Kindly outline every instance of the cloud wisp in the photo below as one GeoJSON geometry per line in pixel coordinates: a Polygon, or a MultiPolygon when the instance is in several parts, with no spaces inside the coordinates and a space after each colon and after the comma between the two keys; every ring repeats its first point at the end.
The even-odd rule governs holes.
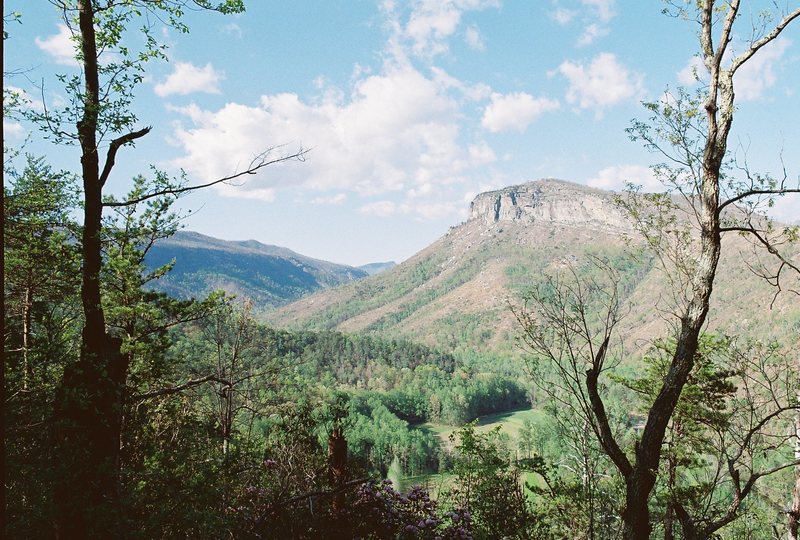
{"type": "MultiPolygon", "coordinates": [[[[411,53],[417,57],[430,58],[449,52],[449,39],[456,33],[462,22],[463,13],[470,11],[477,11],[500,6],[499,0],[413,0],[406,22],[402,21],[400,5],[392,0],[385,0],[382,5],[383,9],[393,33],[392,42],[407,43],[411,53]]],[[[483,39],[477,26],[469,25],[465,32],[465,41],[473,50],[483,50],[483,39]]]]}
{"type": "Polygon", "coordinates": [[[51,58],[56,64],[68,66],[78,66],[77,60],[75,59],[76,47],[72,32],[65,24],[59,24],[57,33],[46,38],[36,37],[35,44],[51,58]]]}
{"type": "Polygon", "coordinates": [[[568,80],[569,84],[566,96],[567,102],[580,108],[593,110],[596,116],[602,116],[604,110],[621,102],[640,98],[644,92],[643,78],[639,75],[632,72],[622,65],[613,53],[600,53],[587,63],[566,61],[561,64],[557,71],[568,80]]]}
{"type": "Polygon", "coordinates": [[[218,71],[209,63],[202,67],[199,67],[187,62],[177,62],[174,66],[173,72],[162,82],[154,85],[154,91],[158,96],[163,97],[174,95],[186,95],[194,93],[200,93],[221,94],[219,84],[225,75],[218,71]]]}
{"type": "Polygon", "coordinates": [[[481,122],[483,127],[493,133],[510,130],[516,131],[521,133],[525,131],[529,125],[546,112],[560,109],[560,104],[557,100],[546,98],[536,98],[526,92],[517,92],[503,95],[505,94],[496,93],[492,94],[490,104],[486,107],[481,122]]]}

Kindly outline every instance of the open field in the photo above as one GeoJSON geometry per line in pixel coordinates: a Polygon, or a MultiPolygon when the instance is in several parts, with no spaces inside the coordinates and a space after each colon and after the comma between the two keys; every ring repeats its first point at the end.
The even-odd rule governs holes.
{"type": "MultiPolygon", "coordinates": [[[[517,444],[518,433],[527,419],[535,425],[543,421],[544,412],[530,409],[514,410],[482,416],[476,420],[476,432],[481,433],[486,433],[499,427],[499,432],[506,435],[511,439],[511,448],[516,448],[517,444]]],[[[435,473],[403,477],[400,481],[400,485],[395,487],[404,492],[414,485],[421,485],[435,498],[452,483],[453,475],[449,474],[439,474],[435,473]]],[[[416,429],[425,430],[435,434],[439,438],[442,445],[451,448],[450,435],[460,429],[461,427],[431,422],[427,422],[416,426],[416,429]]],[[[538,482],[538,478],[529,473],[525,476],[526,481],[538,482]]]]}
{"type": "MultiPolygon", "coordinates": [[[[480,433],[486,433],[498,427],[500,428],[500,433],[508,435],[515,443],[518,436],[519,431],[527,419],[535,425],[543,421],[544,413],[542,411],[538,411],[526,408],[521,410],[509,411],[482,416],[477,419],[476,427],[476,431],[480,433]]],[[[431,422],[427,422],[416,426],[417,428],[431,432],[437,435],[440,439],[443,445],[450,446],[449,436],[461,427],[431,422]]]]}

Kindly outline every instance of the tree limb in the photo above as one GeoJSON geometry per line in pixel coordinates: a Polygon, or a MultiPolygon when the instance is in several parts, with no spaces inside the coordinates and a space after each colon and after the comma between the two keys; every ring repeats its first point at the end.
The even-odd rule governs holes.
{"type": "Polygon", "coordinates": [[[619,446],[612,433],[604,405],[598,390],[598,374],[597,366],[601,365],[610,339],[610,334],[602,344],[595,358],[594,368],[586,371],[586,383],[592,410],[598,425],[601,444],[621,473],[627,479],[632,471],[632,466],[626,455],[619,446]]]}
{"type": "Polygon", "coordinates": [[[729,232],[734,232],[749,233],[756,237],[760,243],[764,245],[768,252],[778,258],[782,263],[791,268],[800,274],[800,267],[783,257],[768,239],[764,238],[754,227],[732,226],[728,226],[724,227],[720,227],[720,233],[729,232]]]}
{"type": "Polygon", "coordinates": [[[763,190],[751,189],[738,194],[724,201],[719,204],[718,211],[721,212],[725,207],[740,201],[743,199],[753,196],[762,195],[779,195],[793,193],[800,193],[800,188],[779,188],[781,189],[769,190],[763,190]]]}
{"type": "Polygon", "coordinates": [[[790,22],[796,18],[800,17],[800,8],[798,8],[789,13],[775,26],[771,32],[752,44],[746,51],[734,59],[729,70],[732,74],[756,53],[761,48],[775,39],[784,29],[790,22]]]}
{"type": "Polygon", "coordinates": [[[114,165],[117,152],[120,147],[146,135],[151,131],[151,127],[146,127],[137,131],[128,133],[113,140],[110,144],[103,170],[99,178],[100,186],[104,186],[109,176],[114,165]]]}
{"type": "Polygon", "coordinates": [[[132,396],[131,401],[138,402],[160,396],[176,394],[188,389],[210,381],[218,382],[225,385],[230,385],[229,382],[220,378],[215,375],[209,375],[196,379],[192,379],[182,384],[176,386],[164,388],[132,396]]]}
{"type": "Polygon", "coordinates": [[[207,183],[194,186],[178,187],[154,191],[135,198],[124,201],[107,201],[103,203],[103,207],[122,207],[131,206],[148,200],[157,197],[167,195],[178,195],[209,187],[226,182],[248,175],[254,175],[260,169],[274,164],[293,160],[304,161],[305,157],[309,150],[301,149],[292,154],[269,160],[265,158],[272,149],[269,149],[255,158],[249,167],[245,170],[207,183]]]}

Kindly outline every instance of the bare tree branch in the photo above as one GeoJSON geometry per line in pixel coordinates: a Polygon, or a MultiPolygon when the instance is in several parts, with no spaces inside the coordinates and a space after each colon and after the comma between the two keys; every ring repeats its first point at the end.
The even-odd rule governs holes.
{"type": "Polygon", "coordinates": [[[780,189],[767,189],[763,190],[755,189],[751,189],[736,195],[720,203],[719,208],[719,212],[729,205],[734,204],[748,197],[765,195],[770,196],[774,196],[793,193],[800,193],[800,188],[785,188],[781,187],[780,189]]]}
{"type": "Polygon", "coordinates": [[[789,13],[774,27],[772,31],[757,41],[751,44],[749,48],[743,53],[734,59],[729,70],[733,74],[760,49],[777,38],[779,34],[783,31],[790,22],[800,16],[800,8],[798,8],[789,13]]]}
{"type": "Polygon", "coordinates": [[[195,379],[191,379],[180,385],[164,388],[131,396],[131,401],[138,402],[157,397],[179,393],[191,388],[207,382],[217,382],[224,385],[230,385],[230,383],[220,378],[213,374],[195,379]]]}
{"type": "Polygon", "coordinates": [[[103,207],[122,207],[134,205],[156,197],[167,195],[178,195],[224,183],[248,175],[255,175],[260,169],[275,164],[295,160],[300,161],[304,161],[309,150],[305,149],[301,149],[294,153],[272,159],[267,159],[268,154],[275,148],[270,148],[255,158],[247,169],[219,179],[199,185],[164,189],[151,192],[135,198],[122,201],[107,201],[103,203],[103,207]]]}
{"type": "Polygon", "coordinates": [[[146,135],[151,131],[151,127],[147,127],[134,132],[130,132],[113,140],[110,144],[103,170],[99,178],[100,186],[104,186],[108,178],[115,163],[115,160],[118,149],[122,146],[130,143],[146,135]]]}

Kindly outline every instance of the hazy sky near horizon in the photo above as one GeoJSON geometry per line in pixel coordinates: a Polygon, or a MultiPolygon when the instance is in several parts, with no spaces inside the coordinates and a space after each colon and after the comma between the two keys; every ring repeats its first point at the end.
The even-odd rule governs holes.
{"type": "MultiPolygon", "coordinates": [[[[122,149],[109,190],[122,194],[135,174],[148,172],[150,163],[173,173],[183,168],[195,184],[234,173],[267,147],[277,153],[310,148],[306,161],[271,166],[237,186],[221,186],[184,197],[179,205],[190,214],[185,228],[220,238],[281,245],[310,256],[355,265],[384,260],[403,261],[465,219],[469,201],[479,192],[549,176],[608,189],[620,189],[626,179],[657,190],[648,166],[661,159],[630,140],[625,130],[633,119],[649,116],[640,102],[659,100],[667,90],[694,86],[697,24],[661,14],[664,3],[653,0],[327,0],[282,2],[249,0],[244,15],[188,12],[189,35],[165,29],[157,34],[168,46],[169,62],[153,62],[136,92],[135,109],[142,126],[151,125],[154,130],[134,148],[122,149]]],[[[795,22],[779,39],[762,50],[735,78],[739,105],[729,146],[755,170],[765,172],[797,182],[800,174],[800,22],[795,22]]],[[[53,74],[77,72],[69,31],[54,8],[43,0],[6,0],[4,10],[22,12],[21,24],[5,25],[11,36],[4,44],[4,70],[23,72],[4,79],[4,86],[27,92],[34,106],[63,104],[64,92],[53,74]]],[[[28,151],[47,155],[56,167],[79,170],[79,150],[50,147],[34,135],[28,151]]],[[[779,200],[774,216],[787,221],[800,220],[800,196],[779,200]]],[[[20,145],[30,127],[4,118],[5,144],[20,145]]],[[[744,10],[734,45],[740,49],[750,33],[749,15],[768,2],[760,0],[744,10]]]]}

